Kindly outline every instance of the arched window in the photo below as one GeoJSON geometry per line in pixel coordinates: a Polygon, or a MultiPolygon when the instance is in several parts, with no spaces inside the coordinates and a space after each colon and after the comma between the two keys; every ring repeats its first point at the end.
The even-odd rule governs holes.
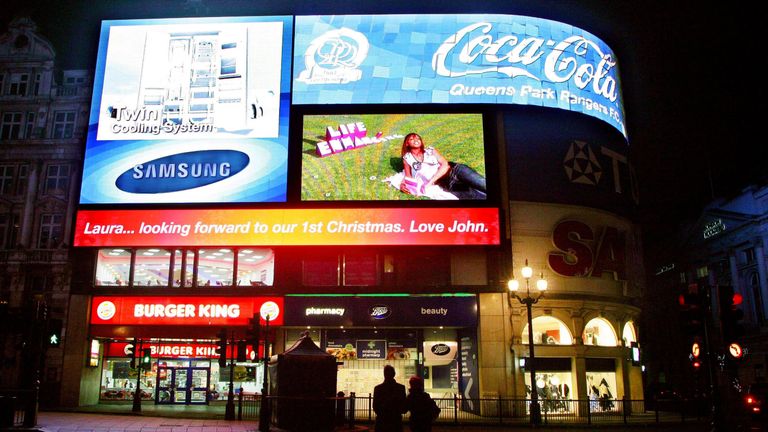
{"type": "Polygon", "coordinates": [[[622,335],[622,339],[625,347],[630,347],[632,342],[637,342],[637,338],[635,329],[633,321],[628,321],[623,328],[622,335]]]}
{"type": "MultiPolygon", "coordinates": [[[[532,320],[534,332],[534,344],[569,345],[573,345],[573,338],[569,329],[564,323],[556,318],[549,316],[540,316],[532,320]]],[[[528,339],[528,326],[526,325],[521,335],[523,343],[527,343],[528,339]]]]}
{"type": "Polygon", "coordinates": [[[618,341],[616,333],[611,324],[605,318],[594,318],[586,324],[583,336],[584,345],[613,346],[618,346],[618,341]]]}

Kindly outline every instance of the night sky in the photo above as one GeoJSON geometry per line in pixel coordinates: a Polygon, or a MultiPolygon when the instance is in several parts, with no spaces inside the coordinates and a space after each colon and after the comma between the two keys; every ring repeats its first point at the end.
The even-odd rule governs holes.
{"type": "Polygon", "coordinates": [[[663,239],[675,229],[679,220],[696,217],[704,204],[713,198],[732,195],[751,183],[766,183],[766,151],[762,149],[763,136],[759,132],[761,105],[765,98],[763,68],[758,65],[765,50],[757,31],[765,26],[758,14],[730,2],[702,8],[703,3],[696,1],[555,1],[473,0],[469,2],[447,1],[358,0],[326,1],[152,0],[75,1],[11,0],[0,7],[0,22],[4,27],[12,16],[21,13],[29,15],[38,23],[40,32],[53,42],[59,55],[59,68],[93,69],[100,19],[150,18],[197,16],[385,13],[498,13],[528,15],[565,22],[589,31],[604,40],[614,51],[619,59],[631,152],[640,182],[641,206],[637,221],[643,224],[648,238],[647,247],[653,250],[656,239],[663,239]]]}

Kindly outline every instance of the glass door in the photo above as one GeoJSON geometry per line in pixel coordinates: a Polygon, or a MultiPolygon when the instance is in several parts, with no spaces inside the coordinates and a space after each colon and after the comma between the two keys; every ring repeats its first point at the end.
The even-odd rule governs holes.
{"type": "Polygon", "coordinates": [[[190,383],[190,391],[189,404],[207,404],[208,400],[208,389],[210,378],[210,368],[192,367],[189,371],[191,376],[190,383]]]}
{"type": "Polygon", "coordinates": [[[167,367],[158,367],[156,391],[156,397],[155,399],[157,404],[172,404],[173,398],[174,369],[167,367]]]}
{"type": "Polygon", "coordinates": [[[188,403],[190,387],[189,372],[189,368],[177,368],[172,371],[174,372],[173,377],[174,395],[172,404],[186,404],[188,403]]]}

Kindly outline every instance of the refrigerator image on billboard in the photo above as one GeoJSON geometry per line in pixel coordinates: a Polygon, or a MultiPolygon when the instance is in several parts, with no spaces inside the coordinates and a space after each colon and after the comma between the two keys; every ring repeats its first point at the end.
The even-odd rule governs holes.
{"type": "Polygon", "coordinates": [[[292,23],[291,17],[239,17],[229,18],[105,21],[102,28],[84,165],[80,204],[235,202],[285,202],[286,189],[290,75],[290,54],[292,23]]]}

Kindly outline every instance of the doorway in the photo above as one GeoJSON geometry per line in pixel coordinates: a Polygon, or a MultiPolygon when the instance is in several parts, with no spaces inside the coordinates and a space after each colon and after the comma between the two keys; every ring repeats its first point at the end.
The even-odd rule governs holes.
{"type": "Polygon", "coordinates": [[[210,367],[198,367],[182,366],[162,365],[158,367],[156,393],[156,404],[181,405],[203,405],[208,403],[208,391],[210,379],[210,367]]]}

